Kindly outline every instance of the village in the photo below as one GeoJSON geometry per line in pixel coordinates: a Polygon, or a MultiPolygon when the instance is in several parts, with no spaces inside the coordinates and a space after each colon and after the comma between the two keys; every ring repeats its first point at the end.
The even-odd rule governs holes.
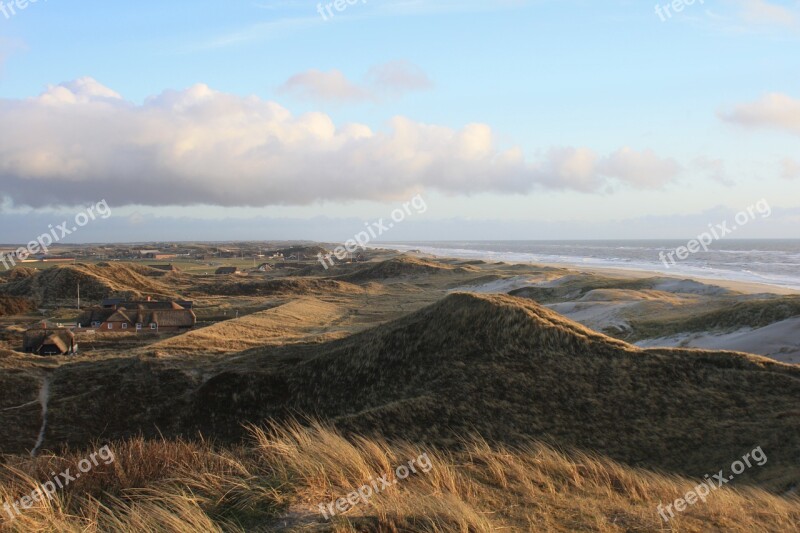
{"type": "MultiPolygon", "coordinates": [[[[14,317],[29,322],[18,340],[8,339],[9,347],[40,356],[68,356],[80,354],[81,348],[125,349],[138,346],[239,316],[239,310],[228,310],[225,305],[205,304],[199,321],[193,300],[154,292],[137,298],[108,294],[98,300],[96,292],[81,295],[81,281],[77,280],[73,289],[67,286],[66,292],[75,294],[61,301],[41,304],[38,312],[47,316],[40,320],[30,321],[29,315],[14,317]]],[[[19,269],[9,271],[6,275],[19,276],[21,272],[36,272],[67,265],[125,265],[136,269],[145,276],[159,279],[192,280],[185,286],[193,288],[196,283],[214,286],[293,275],[298,271],[318,268],[317,256],[331,253],[320,245],[297,244],[280,246],[258,243],[218,246],[207,244],[163,244],[155,243],[143,247],[130,245],[82,246],[62,246],[51,255],[18,259],[19,269]]],[[[366,261],[366,253],[362,251],[350,254],[339,264],[344,265],[366,261]]],[[[0,256],[12,259],[14,251],[0,251],[0,256]]],[[[243,304],[243,312],[247,312],[247,304],[243,304]]]]}

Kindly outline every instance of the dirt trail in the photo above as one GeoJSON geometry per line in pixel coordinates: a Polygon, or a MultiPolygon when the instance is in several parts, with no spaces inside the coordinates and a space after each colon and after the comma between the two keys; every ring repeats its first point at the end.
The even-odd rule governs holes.
{"type": "Polygon", "coordinates": [[[38,400],[42,408],[41,415],[42,419],[42,423],[36,443],[31,453],[32,456],[35,456],[44,441],[47,424],[48,405],[50,397],[50,383],[51,379],[50,376],[45,376],[38,396],[38,400]]]}

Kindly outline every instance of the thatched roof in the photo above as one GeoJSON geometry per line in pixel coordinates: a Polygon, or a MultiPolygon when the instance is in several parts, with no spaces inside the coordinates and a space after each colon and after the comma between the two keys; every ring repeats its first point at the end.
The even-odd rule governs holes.
{"type": "Polygon", "coordinates": [[[85,311],[78,322],[83,327],[88,327],[97,322],[102,323],[126,323],[132,326],[136,324],[148,325],[154,323],[164,327],[193,327],[196,323],[196,314],[190,309],[186,309],[177,304],[172,303],[169,307],[154,309],[148,309],[141,305],[135,308],[128,308],[120,306],[114,309],[93,308],[85,311]]]}
{"type": "Polygon", "coordinates": [[[62,354],[67,353],[70,349],[71,344],[69,344],[63,340],[63,336],[57,333],[53,333],[44,340],[40,348],[40,349],[49,346],[55,346],[62,354]]]}
{"type": "Polygon", "coordinates": [[[196,315],[192,310],[182,309],[158,310],[144,310],[140,309],[133,313],[129,313],[132,320],[131,323],[138,323],[146,325],[154,323],[159,325],[159,327],[193,327],[196,323],[196,315]]]}
{"type": "Polygon", "coordinates": [[[121,298],[115,299],[103,299],[102,307],[109,308],[144,309],[191,309],[194,302],[185,300],[171,301],[155,301],[151,300],[139,301],[127,301],[121,298]]]}
{"type": "Polygon", "coordinates": [[[180,270],[179,268],[171,264],[162,265],[160,264],[150,264],[152,265],[147,265],[151,268],[163,271],[172,272],[179,272],[180,270]]]}
{"type": "Polygon", "coordinates": [[[178,310],[185,309],[185,306],[175,301],[128,301],[126,302],[122,302],[117,305],[117,308],[154,310],[178,310]]]}
{"type": "Polygon", "coordinates": [[[27,352],[39,353],[44,346],[56,346],[62,354],[67,353],[74,344],[74,335],[70,330],[62,328],[35,328],[26,331],[23,337],[23,349],[27,352]]]}
{"type": "Polygon", "coordinates": [[[102,323],[107,321],[110,317],[116,313],[116,309],[108,308],[93,307],[86,310],[82,313],[77,322],[80,327],[88,327],[95,323],[102,323]]]}

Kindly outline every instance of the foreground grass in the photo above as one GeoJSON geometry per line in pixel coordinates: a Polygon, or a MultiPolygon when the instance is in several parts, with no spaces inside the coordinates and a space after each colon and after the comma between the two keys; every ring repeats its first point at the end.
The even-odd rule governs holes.
{"type": "MultiPolygon", "coordinates": [[[[609,460],[575,453],[566,454],[537,443],[516,450],[494,449],[480,441],[471,442],[463,451],[451,453],[363,438],[350,440],[319,426],[308,428],[293,426],[286,428],[253,429],[250,446],[221,450],[206,442],[128,440],[111,446],[117,460],[107,465],[101,464],[56,495],[55,500],[37,503],[11,522],[4,512],[1,529],[14,532],[41,532],[284,531],[414,531],[437,532],[531,531],[588,531],[599,532],[666,531],[706,532],[795,531],[800,523],[800,499],[782,498],[757,489],[719,489],[665,525],[657,515],[656,506],[682,496],[697,482],[626,467],[609,460]],[[418,472],[327,521],[318,506],[345,496],[386,473],[393,481],[395,468],[426,452],[432,467],[427,473],[418,472]]],[[[88,452],[36,458],[7,457],[0,469],[0,505],[20,498],[56,473],[75,466],[88,452]]]]}

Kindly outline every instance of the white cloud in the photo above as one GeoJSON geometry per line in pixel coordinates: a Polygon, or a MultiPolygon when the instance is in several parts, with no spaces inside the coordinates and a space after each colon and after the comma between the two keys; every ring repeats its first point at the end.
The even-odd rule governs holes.
{"type": "Polygon", "coordinates": [[[0,122],[9,133],[0,147],[0,178],[5,196],[19,206],[74,205],[105,198],[110,204],[159,206],[204,204],[226,206],[307,205],[318,201],[379,200],[398,199],[425,188],[459,195],[485,192],[526,193],[538,188],[567,189],[594,193],[622,183],[637,188],[661,187],[678,172],[678,165],[651,152],[624,148],[604,158],[587,148],[563,148],[551,150],[539,161],[527,161],[520,148],[498,149],[492,129],[486,124],[470,124],[459,130],[394,117],[385,130],[375,131],[363,124],[335,124],[328,115],[316,112],[295,116],[275,102],[217,92],[202,84],[180,91],[168,90],[137,105],[125,100],[119,94],[91,79],[87,78],[49,88],[38,97],[19,100],[0,100],[0,122]]]}
{"type": "Polygon", "coordinates": [[[729,186],[735,185],[734,181],[728,177],[724,161],[720,159],[710,159],[704,156],[702,156],[695,159],[694,164],[700,170],[706,172],[709,178],[724,185],[729,186]]]}
{"type": "Polygon", "coordinates": [[[798,23],[798,16],[797,9],[789,7],[765,0],[737,0],[740,7],[740,18],[745,22],[753,24],[775,25],[787,27],[797,27],[798,23]]]}
{"type": "Polygon", "coordinates": [[[373,67],[370,69],[368,77],[374,87],[395,93],[399,93],[429,89],[433,87],[433,83],[421,68],[407,61],[401,60],[397,60],[373,67]]]}
{"type": "Polygon", "coordinates": [[[385,96],[397,96],[410,92],[430,89],[433,84],[424,71],[419,67],[407,61],[398,60],[375,66],[370,69],[363,83],[351,82],[339,69],[325,72],[314,69],[294,75],[277,89],[279,93],[294,95],[304,99],[325,102],[350,103],[381,100],[385,96]]]}
{"type": "Polygon", "coordinates": [[[324,72],[313,69],[306,72],[294,75],[279,88],[279,93],[290,93],[305,99],[321,101],[352,102],[371,100],[373,95],[368,91],[349,81],[341,71],[335,70],[324,72]]]}
{"type": "Polygon", "coordinates": [[[663,159],[657,156],[652,150],[636,151],[629,147],[624,147],[600,162],[599,170],[602,175],[617,178],[638,188],[660,188],[677,175],[680,170],[679,165],[671,159],[663,159]]]}
{"type": "Polygon", "coordinates": [[[790,158],[784,158],[781,163],[782,169],[782,177],[786,179],[796,179],[800,178],[800,162],[790,158]]]}
{"type": "MultiPolygon", "coordinates": [[[[800,28],[800,0],[785,0],[781,3],[769,0],[722,0],[718,2],[705,2],[705,20],[710,23],[711,27],[738,34],[754,34],[767,35],[773,37],[778,34],[795,34],[800,28]]],[[[703,19],[695,19],[694,22],[699,22],[703,19]]]]}
{"type": "Polygon", "coordinates": [[[766,127],[788,131],[800,135],[800,100],[794,99],[790,96],[778,93],[772,93],[767,95],[755,102],[736,105],[733,110],[720,113],[722,119],[748,128],[761,127],[766,127]]]}

